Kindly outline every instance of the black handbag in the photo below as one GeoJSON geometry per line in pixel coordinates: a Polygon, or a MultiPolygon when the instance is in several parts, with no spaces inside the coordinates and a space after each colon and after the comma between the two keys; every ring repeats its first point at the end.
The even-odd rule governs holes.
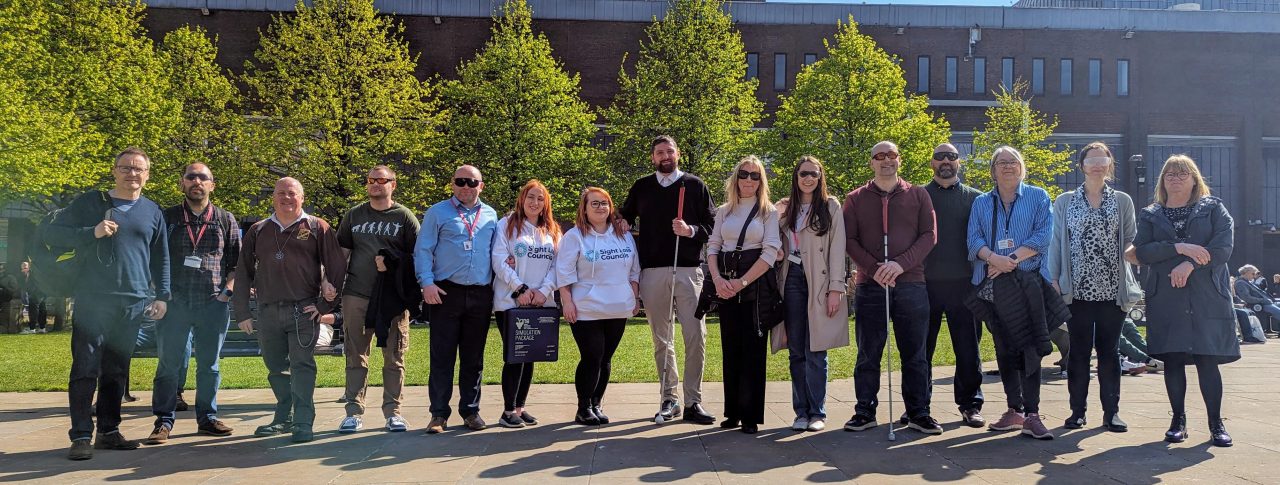
{"type": "MultiPolygon", "coordinates": [[[[723,251],[716,256],[719,260],[719,270],[722,277],[735,278],[738,270],[738,263],[741,258],[741,250],[751,219],[757,214],[759,205],[752,208],[740,233],[735,250],[731,252],[736,254],[731,258],[723,251]],[[727,265],[733,264],[732,269],[727,265]]],[[[723,300],[717,294],[714,283],[710,281],[704,281],[699,296],[698,304],[695,310],[695,318],[702,319],[706,314],[717,312],[719,305],[723,300]]]]}

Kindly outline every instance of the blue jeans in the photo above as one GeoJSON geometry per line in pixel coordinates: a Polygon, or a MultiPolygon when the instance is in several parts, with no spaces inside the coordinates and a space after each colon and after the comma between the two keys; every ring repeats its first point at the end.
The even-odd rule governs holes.
{"type": "Polygon", "coordinates": [[[94,391],[98,392],[96,410],[98,434],[107,434],[117,431],[121,421],[120,406],[128,380],[130,363],[143,313],[148,299],[102,295],[76,295],[77,311],[72,329],[71,344],[72,363],[69,379],[69,412],[72,424],[69,434],[71,440],[90,439],[94,434],[93,405],[94,391]]]}
{"type": "Polygon", "coordinates": [[[810,351],[808,306],[809,300],[808,284],[802,265],[792,264],[789,268],[784,287],[783,298],[786,308],[786,327],[789,357],[789,366],[792,384],[792,394],[793,408],[796,416],[811,419],[826,419],[825,400],[828,372],[827,351],[810,351]]]}
{"type": "MultiPolygon", "coordinates": [[[[890,300],[889,314],[892,318],[893,330],[901,363],[901,391],[909,418],[930,415],[929,390],[930,364],[927,359],[926,339],[929,326],[929,303],[925,283],[899,283],[889,290],[890,300]]],[[[855,337],[858,349],[854,373],[854,384],[857,401],[855,413],[875,418],[880,386],[881,363],[889,335],[885,304],[885,288],[873,282],[856,285],[856,310],[855,337]]]]}
{"type": "Polygon", "coordinates": [[[205,301],[192,301],[179,297],[169,302],[167,314],[156,326],[157,353],[159,361],[154,381],[152,411],[156,417],[155,426],[166,426],[172,429],[175,417],[176,399],[185,382],[193,344],[196,358],[196,393],[195,408],[197,423],[204,424],[216,418],[217,407],[216,394],[220,384],[219,358],[229,323],[228,304],[210,298],[205,301]]]}

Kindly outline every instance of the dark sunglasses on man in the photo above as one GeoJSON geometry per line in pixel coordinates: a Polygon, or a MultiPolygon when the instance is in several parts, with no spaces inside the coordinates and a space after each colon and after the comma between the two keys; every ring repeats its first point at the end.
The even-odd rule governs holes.
{"type": "Polygon", "coordinates": [[[933,154],[933,161],[941,161],[944,159],[951,161],[955,161],[959,158],[959,154],[955,152],[937,152],[933,154]]]}
{"type": "Polygon", "coordinates": [[[750,178],[753,181],[761,181],[761,174],[758,172],[753,172],[745,170],[739,170],[737,173],[737,178],[741,180],[750,178]]]}
{"type": "Polygon", "coordinates": [[[367,184],[372,185],[372,184],[383,185],[387,184],[395,180],[394,178],[372,177],[367,177],[367,184]]]}
{"type": "Polygon", "coordinates": [[[464,178],[460,177],[454,179],[455,186],[460,187],[464,187],[475,188],[479,186],[481,182],[481,180],[470,178],[464,178]]]}
{"type": "Polygon", "coordinates": [[[198,180],[202,182],[214,180],[211,176],[201,173],[186,173],[183,178],[188,181],[194,181],[198,180]]]}

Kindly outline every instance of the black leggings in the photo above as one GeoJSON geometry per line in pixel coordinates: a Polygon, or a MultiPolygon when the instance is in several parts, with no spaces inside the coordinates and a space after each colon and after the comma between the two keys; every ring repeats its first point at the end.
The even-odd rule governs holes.
{"type": "MultiPolygon", "coordinates": [[[[518,407],[524,408],[534,373],[533,362],[528,363],[504,364],[501,375],[501,385],[504,403],[504,410],[509,413],[518,407]]],[[[505,355],[506,336],[505,319],[505,311],[495,311],[495,319],[500,334],[503,338],[505,355]]]]}
{"type": "Polygon", "coordinates": [[[580,320],[570,326],[581,356],[575,375],[575,385],[579,409],[594,405],[600,405],[609,381],[613,356],[619,345],[625,329],[626,318],[618,318],[588,321],[580,320]]]}
{"type": "Polygon", "coordinates": [[[1216,356],[1208,356],[1194,355],[1189,358],[1171,358],[1165,360],[1165,383],[1173,413],[1178,416],[1185,413],[1185,399],[1187,383],[1185,368],[1187,364],[1193,363],[1197,371],[1200,390],[1205,404],[1210,423],[1220,421],[1223,390],[1223,383],[1216,356]]]}

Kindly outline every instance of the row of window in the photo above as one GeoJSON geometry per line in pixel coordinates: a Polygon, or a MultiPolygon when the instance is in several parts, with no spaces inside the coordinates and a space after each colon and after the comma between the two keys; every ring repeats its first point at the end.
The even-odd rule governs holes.
{"type": "MultiPolygon", "coordinates": [[[[1074,94],[1073,79],[1073,59],[1064,58],[1059,61],[1059,95],[1069,96],[1074,94]]],[[[986,85],[987,69],[985,57],[976,57],[972,59],[973,75],[972,89],[974,94],[986,95],[988,90],[986,85]]],[[[777,91],[787,90],[787,53],[774,53],[774,64],[773,88],[777,91]]],[[[1045,95],[1045,58],[1033,58],[1032,63],[1031,95],[1045,95]]],[[[1088,95],[1101,96],[1102,59],[1088,59],[1088,95]]],[[[1116,84],[1116,95],[1122,97],[1129,96],[1129,59],[1117,59],[1115,68],[1116,84]]],[[[945,61],[945,94],[958,94],[958,57],[946,56],[945,61]]],[[[917,75],[916,92],[930,93],[930,56],[922,55],[917,58],[917,75]]],[[[1001,58],[1001,83],[1007,90],[1012,90],[1015,79],[1015,59],[1011,57],[1001,58]]],[[[759,78],[759,53],[749,52],[747,56],[747,79],[759,78]]],[[[803,65],[807,66],[817,61],[817,54],[805,53],[803,65]]]]}
{"type": "MultiPolygon", "coordinates": [[[[1059,64],[1059,95],[1069,96],[1074,94],[1073,79],[1073,59],[1061,58],[1059,64]]],[[[1046,93],[1045,58],[1032,58],[1031,95],[1042,95],[1046,93]]],[[[1102,59],[1088,59],[1088,95],[1100,97],[1102,88],[1102,59]]],[[[1129,59],[1117,59],[1115,68],[1116,84],[1116,95],[1122,97],[1129,96],[1129,59]]],[[[945,93],[955,95],[958,91],[958,57],[948,56],[945,59],[945,93]]],[[[922,55],[917,57],[917,92],[930,93],[930,56],[922,55]]],[[[978,57],[972,59],[973,69],[973,94],[986,94],[986,58],[978,57]]],[[[1015,59],[1010,57],[1001,58],[1001,82],[1005,89],[1012,89],[1015,79],[1015,59]]]]}

